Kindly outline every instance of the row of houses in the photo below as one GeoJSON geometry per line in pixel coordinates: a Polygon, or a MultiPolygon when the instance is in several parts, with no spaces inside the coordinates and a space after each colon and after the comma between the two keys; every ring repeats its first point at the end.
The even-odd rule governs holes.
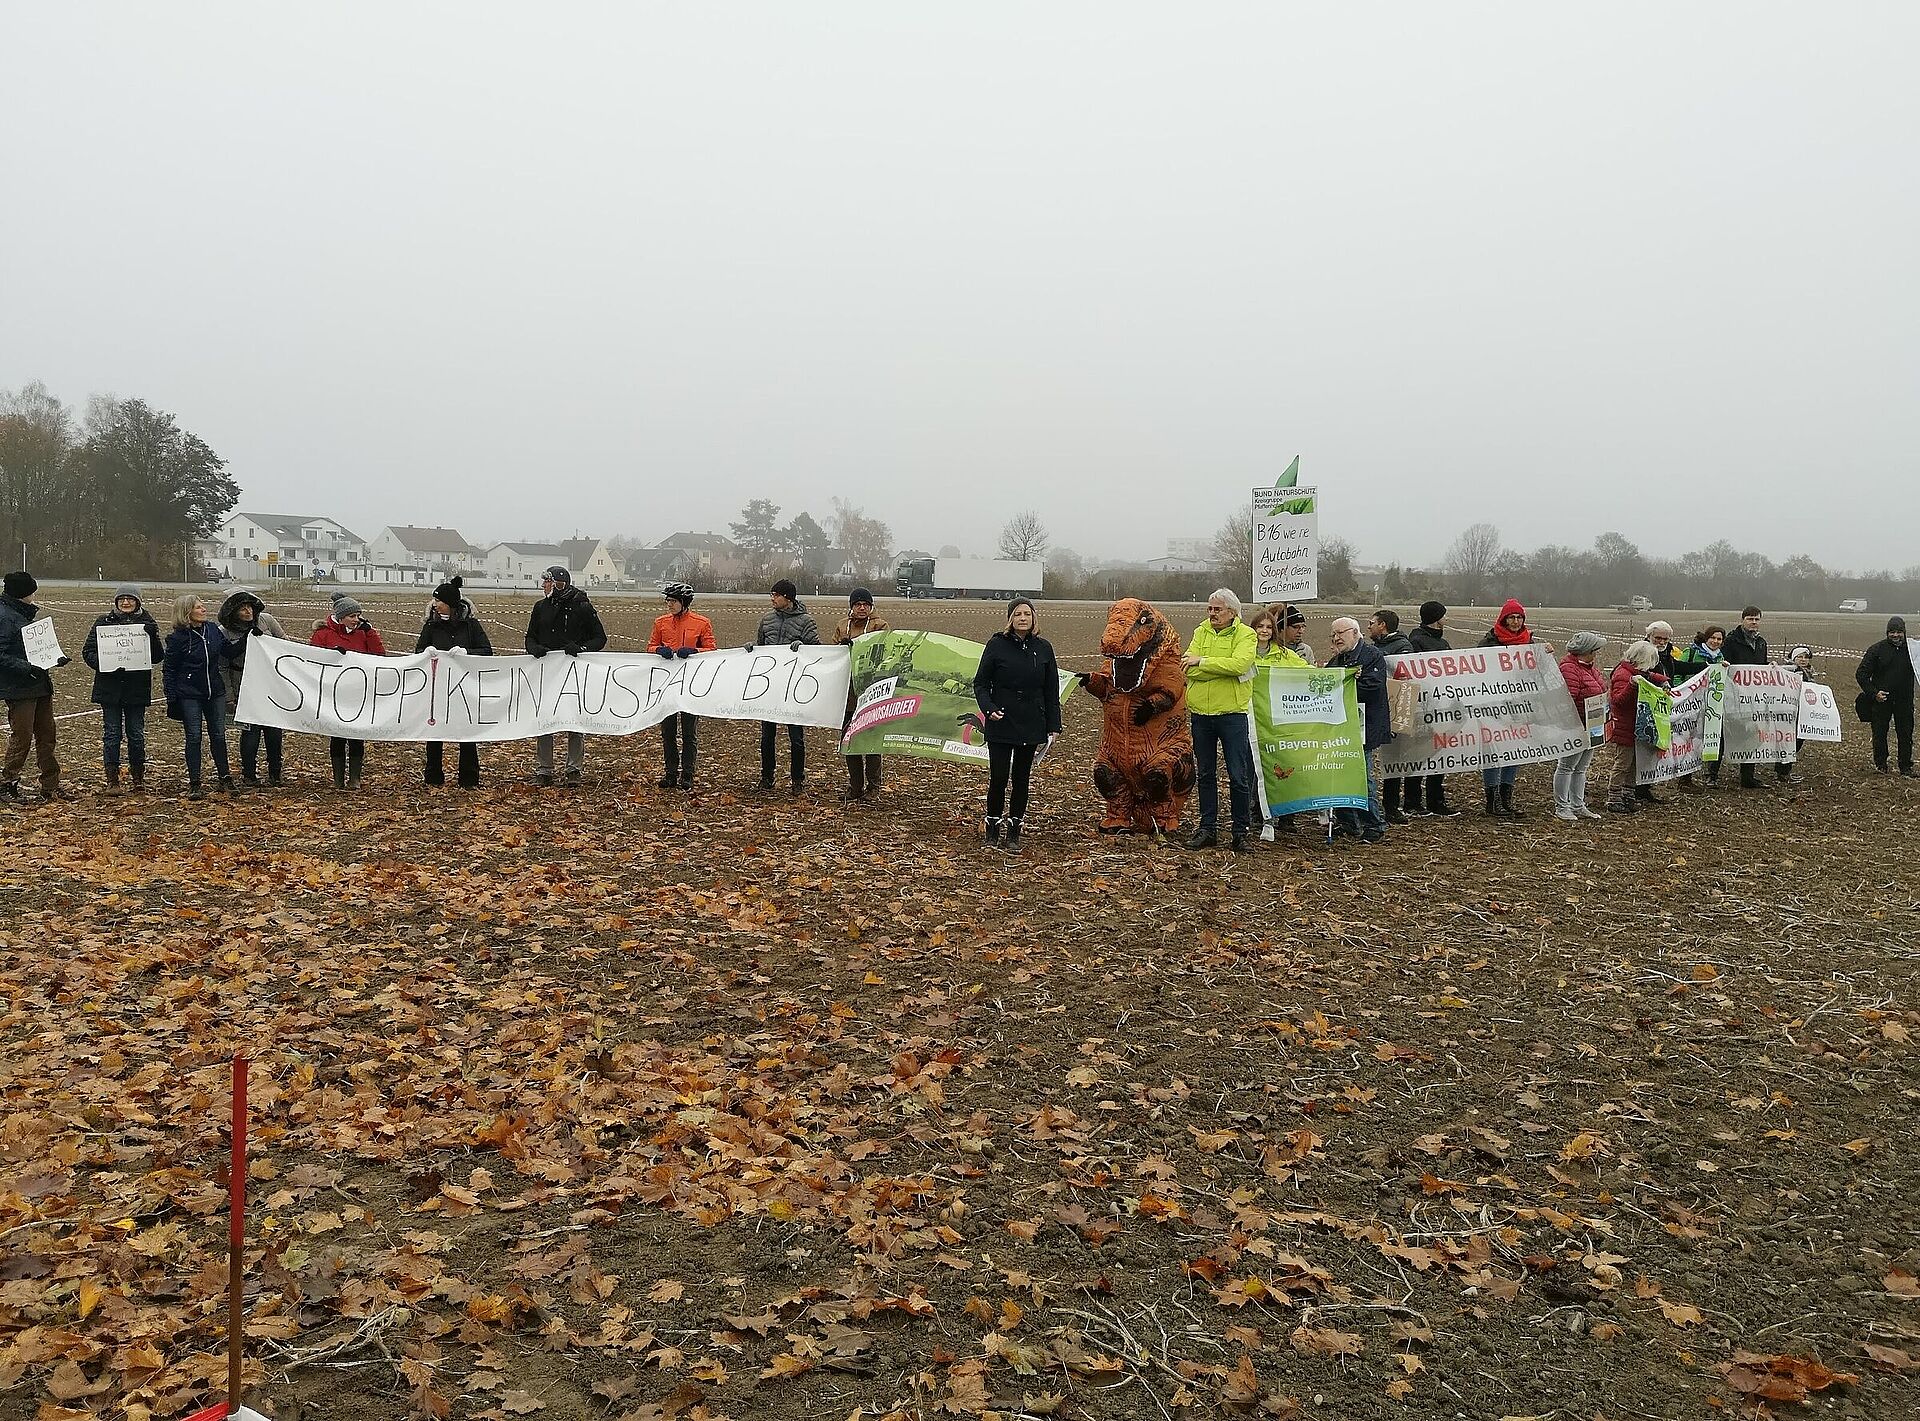
{"type": "MultiPolygon", "coordinates": [[[[472,587],[536,588],[546,568],[565,565],[577,585],[590,587],[647,586],[683,578],[719,586],[745,574],[750,564],[740,547],[721,534],[679,532],[651,547],[625,549],[619,554],[603,539],[577,538],[552,542],[500,542],[480,547],[452,528],[388,526],[366,540],[329,517],[238,512],[229,515],[215,536],[201,541],[197,550],[209,576],[221,581],[330,580],[349,585],[432,585],[457,572],[472,587]]],[[[796,558],[810,573],[829,578],[865,578],[887,570],[859,567],[841,550],[832,547],[804,552],[796,558]]]]}

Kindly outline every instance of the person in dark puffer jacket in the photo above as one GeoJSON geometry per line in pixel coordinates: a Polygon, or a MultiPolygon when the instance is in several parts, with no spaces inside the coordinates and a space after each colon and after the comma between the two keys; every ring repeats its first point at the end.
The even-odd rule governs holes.
{"type": "Polygon", "coordinates": [[[189,785],[188,800],[204,800],[201,778],[202,728],[213,758],[220,790],[231,796],[236,791],[230,775],[225,730],[225,686],[221,665],[226,658],[225,637],[200,598],[188,593],[174,601],[173,627],[164,644],[163,689],[170,718],[182,721],[185,737],[185,759],[189,785]]]}
{"type": "MultiPolygon", "coordinates": [[[[586,595],[573,586],[568,568],[556,565],[547,568],[542,578],[543,595],[531,612],[525,643],[526,651],[538,659],[557,651],[572,656],[601,651],[607,646],[607,636],[598,613],[586,595]]],[[[535,738],[536,786],[547,787],[554,783],[555,737],[549,733],[535,738]]],[[[585,735],[579,732],[568,732],[564,784],[571,789],[580,786],[584,761],[585,735]]]]}
{"type": "MultiPolygon", "coordinates": [[[[61,769],[56,754],[56,724],[52,707],[54,690],[50,672],[33,664],[26,655],[24,632],[38,617],[41,610],[29,600],[37,590],[37,580],[25,571],[6,572],[0,599],[0,700],[5,700],[10,737],[0,776],[0,799],[17,803],[22,799],[19,782],[29,752],[36,752],[40,780],[40,803],[73,799],[75,794],[60,782],[61,769]]],[[[69,658],[62,656],[55,665],[66,665],[69,658]]]]}
{"type": "Polygon", "coordinates": [[[1022,821],[1028,805],[1031,767],[1043,746],[1050,746],[1061,731],[1060,678],[1052,646],[1038,635],[1032,600],[1020,596],[1008,604],[1008,628],[991,636],[980,658],[973,686],[988,747],[990,770],[986,819],[986,844],[1016,855],[1021,851],[1022,821]]]}
{"type": "Polygon", "coordinates": [[[152,665],[163,661],[164,651],[157,623],[144,607],[140,587],[125,584],[117,589],[112,610],[95,621],[83,648],[83,661],[95,671],[91,700],[101,707],[105,793],[116,796],[121,791],[121,752],[123,739],[131,785],[135,792],[145,789],[145,717],[152,700],[152,665]],[[148,669],[100,671],[98,640],[100,627],[139,626],[145,629],[149,646],[148,669]]]}
{"type": "MultiPolygon", "coordinates": [[[[1409,780],[1406,789],[1405,812],[1411,816],[1423,813],[1431,817],[1456,818],[1461,811],[1451,804],[1446,795],[1444,774],[1433,774],[1425,777],[1423,782],[1409,780]]],[[[1443,625],[1450,612],[1446,605],[1436,600],[1429,600],[1420,607],[1420,625],[1407,636],[1415,653],[1446,652],[1452,650],[1443,625]]]]}
{"type": "MultiPolygon", "coordinates": [[[[484,626],[475,614],[471,602],[462,596],[463,577],[456,575],[435,589],[423,628],[416,642],[416,653],[431,651],[488,657],[494,654],[484,626]]],[[[479,782],[478,746],[471,741],[458,743],[456,785],[463,790],[477,789],[479,782]]],[[[444,787],[443,742],[430,740],[425,749],[424,784],[434,787],[444,787]]]]}
{"type": "Polygon", "coordinates": [[[1913,749],[1915,673],[1904,618],[1895,615],[1888,620],[1885,637],[1866,652],[1856,670],[1856,682],[1860,686],[1872,728],[1875,766],[1880,773],[1889,772],[1889,731],[1897,742],[1897,762],[1900,775],[1910,777],[1915,775],[1913,749]]]}
{"type": "Polygon", "coordinates": [[[240,727],[241,784],[252,789],[261,785],[258,773],[261,750],[264,746],[267,765],[267,786],[276,788],[282,783],[284,732],[280,727],[260,727],[236,720],[246,659],[255,637],[285,638],[286,634],[277,618],[267,611],[262,599],[248,589],[235,589],[223,600],[217,619],[227,640],[228,658],[226,669],[229,717],[240,727]]]}
{"type": "MultiPolygon", "coordinates": [[[[770,611],[761,619],[756,637],[756,646],[785,646],[795,650],[802,645],[817,645],[821,641],[817,624],[800,600],[794,583],[784,578],[775,582],[769,592],[770,611]]],[[[789,742],[790,793],[796,797],[803,792],[805,773],[805,745],[804,726],[789,723],[786,727],[789,742]]],[[[774,788],[779,723],[761,722],[761,792],[771,792],[774,788]]]]}

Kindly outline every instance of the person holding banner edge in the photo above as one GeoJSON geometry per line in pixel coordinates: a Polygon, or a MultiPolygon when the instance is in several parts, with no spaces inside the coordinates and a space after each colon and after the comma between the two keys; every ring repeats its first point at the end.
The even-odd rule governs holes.
{"type": "MultiPolygon", "coordinates": [[[[1423,782],[1422,777],[1396,778],[1382,781],[1383,820],[1386,824],[1403,826],[1411,823],[1411,816],[1402,810],[1403,792],[1406,799],[1411,802],[1415,813],[1424,813],[1419,807],[1423,782]]],[[[1379,609],[1373,614],[1367,630],[1368,640],[1383,657],[1411,654],[1414,649],[1409,637],[1400,631],[1398,613],[1391,609],[1379,609]]]]}
{"type": "MultiPolygon", "coordinates": [[[[1520,768],[1517,764],[1482,770],[1486,798],[1485,813],[1488,817],[1518,819],[1526,817],[1515,803],[1515,786],[1520,768]]],[[[1508,647],[1537,644],[1528,623],[1526,609],[1517,599],[1508,598],[1502,606],[1494,624],[1482,639],[1479,645],[1508,647]]],[[[1543,641],[1537,643],[1550,655],[1553,651],[1552,645],[1543,641]]]]}
{"type": "MultiPolygon", "coordinates": [[[[385,656],[384,644],[377,631],[365,621],[361,604],[351,596],[333,598],[331,614],[311,634],[310,645],[336,651],[344,657],[349,651],[374,656],[385,656]]],[[[362,738],[329,736],[329,754],[336,791],[360,789],[366,741],[362,738]]]]}
{"type": "MultiPolygon", "coordinates": [[[[1766,666],[1770,661],[1768,643],[1760,633],[1763,612],[1757,605],[1747,605],[1742,612],[1740,625],[1728,632],[1723,645],[1723,658],[1727,666],[1753,665],[1766,666]]],[[[1749,763],[1739,765],[1739,788],[1744,789],[1762,789],[1755,767],[1749,763]]],[[[1775,765],[1777,778],[1786,780],[1791,772],[1787,765],[1775,765]]]]}
{"type": "MultiPolygon", "coordinates": [[[[711,622],[704,615],[691,612],[694,590],[688,582],[671,582],[661,589],[668,610],[654,620],[647,649],[667,660],[688,658],[699,652],[717,649],[711,622]]],[[[691,791],[698,753],[698,718],[690,713],[682,712],[667,716],[661,723],[664,768],[658,788],[691,791]]]]}
{"type": "Polygon", "coordinates": [[[1368,803],[1364,809],[1342,809],[1334,811],[1338,831],[1357,835],[1365,845],[1378,843],[1387,836],[1381,809],[1380,783],[1375,774],[1374,751],[1393,738],[1387,689],[1388,671],[1384,656],[1362,634],[1358,621],[1344,616],[1333,621],[1330,634],[1334,653],[1327,664],[1331,668],[1353,668],[1356,672],[1356,694],[1361,717],[1368,803]]]}
{"type": "Polygon", "coordinates": [[[1051,747],[1061,730],[1060,675],[1051,643],[1038,636],[1034,603],[1023,595],[1008,603],[1008,626],[990,638],[981,655],[972,687],[982,715],[989,757],[989,780],[985,824],[985,844],[1016,855],[1021,852],[1022,823],[1029,800],[1031,767],[1042,746],[1051,747]]]}
{"type": "MultiPolygon", "coordinates": [[[[1281,611],[1266,607],[1255,613],[1250,623],[1256,639],[1254,664],[1248,675],[1249,681],[1265,667],[1310,668],[1312,663],[1280,641],[1277,635],[1280,617],[1285,611],[1285,605],[1281,603],[1281,611]]],[[[1294,815],[1277,813],[1262,827],[1259,838],[1266,843],[1275,842],[1278,831],[1292,832],[1294,815]]]]}
{"type": "MultiPolygon", "coordinates": [[[[889,623],[875,614],[872,593],[866,588],[855,588],[849,595],[849,614],[836,626],[834,644],[851,646],[859,636],[890,631],[889,623]]],[[[844,756],[850,783],[846,797],[855,801],[878,799],[881,784],[883,757],[877,754],[844,756]]],[[[847,718],[850,723],[855,706],[855,694],[850,680],[847,702],[847,718]]]]}
{"type": "MultiPolygon", "coordinates": [[[[264,636],[285,639],[284,629],[258,596],[245,589],[235,589],[223,601],[216,619],[227,641],[227,714],[231,722],[237,713],[246,657],[253,637],[264,636]]],[[[242,724],[240,730],[241,785],[256,789],[261,783],[258,774],[260,751],[265,745],[268,787],[278,787],[282,782],[284,735],[283,729],[242,724]]]]}
{"type": "MultiPolygon", "coordinates": [[[[1444,774],[1430,774],[1423,781],[1408,781],[1405,811],[1409,816],[1423,814],[1439,818],[1456,818],[1461,812],[1447,799],[1444,774]]],[[[1419,609],[1420,625],[1407,636],[1415,653],[1449,652],[1452,648],[1443,627],[1450,610],[1438,600],[1428,600],[1419,609]]]]}
{"type": "Polygon", "coordinates": [[[140,587],[125,584],[117,589],[111,611],[95,620],[83,648],[83,661],[95,671],[91,701],[101,707],[103,762],[106,795],[121,793],[121,743],[124,737],[128,774],[134,792],[145,789],[145,717],[152,700],[152,665],[163,662],[164,650],[156,621],[144,607],[140,587]],[[149,646],[149,666],[143,670],[127,669],[101,670],[98,632],[106,627],[135,627],[144,629],[149,646]]]}
{"type": "Polygon", "coordinates": [[[1604,734],[1610,757],[1607,784],[1607,811],[1628,815],[1638,811],[1639,803],[1632,794],[1636,776],[1636,746],[1639,704],[1639,680],[1665,686],[1665,678],[1657,673],[1658,653],[1650,642],[1643,639],[1632,642],[1611,674],[1608,690],[1608,713],[1604,734]]]}
{"type": "MultiPolygon", "coordinates": [[[[430,650],[483,657],[494,655],[489,638],[471,603],[462,594],[463,578],[457,574],[434,590],[425,622],[416,643],[415,654],[430,650]]],[[[478,746],[470,741],[457,744],[456,785],[465,791],[479,788],[478,746]]],[[[444,787],[444,741],[427,741],[422,781],[429,787],[444,787]]]]}
{"type": "Polygon", "coordinates": [[[1224,757],[1229,781],[1232,851],[1250,852],[1248,840],[1253,812],[1253,754],[1247,715],[1251,699],[1250,677],[1257,646],[1256,633],[1240,619],[1241,604],[1235,592],[1222,587],[1208,596],[1207,620],[1196,629],[1181,660],[1187,675],[1187,696],[1198,789],[1198,825],[1184,846],[1193,851],[1217,845],[1218,794],[1217,759],[1224,757]]]}
{"type": "MultiPolygon", "coordinates": [[[[1586,720],[1591,700],[1606,696],[1607,688],[1595,666],[1597,655],[1606,640],[1598,634],[1582,630],[1569,639],[1567,652],[1559,662],[1560,671],[1580,717],[1586,720]]],[[[1555,817],[1568,822],[1603,817],[1589,808],[1587,802],[1587,782],[1591,764],[1599,746],[1591,744],[1557,761],[1554,774],[1555,817]]]]}
{"type": "MultiPolygon", "coordinates": [[[[818,625],[798,597],[797,587],[791,580],[783,578],[773,584],[769,592],[770,609],[759,624],[755,644],[746,647],[786,645],[795,652],[802,645],[819,645],[818,625]]],[[[805,728],[796,722],[786,725],[789,746],[790,796],[798,797],[804,790],[805,768],[805,728]]],[[[774,790],[779,722],[763,721],[761,725],[761,791],[768,793],[774,790]]]]}
{"type": "MultiPolygon", "coordinates": [[[[608,638],[596,609],[586,595],[573,586],[569,569],[555,564],[544,571],[541,582],[543,596],[533,607],[525,637],[525,651],[539,659],[557,650],[571,656],[605,650],[608,638]]],[[[535,737],[535,786],[550,787],[554,784],[555,735],[548,734],[535,737]]],[[[568,732],[564,776],[566,788],[579,788],[584,763],[585,735],[579,732],[568,732]]]]}

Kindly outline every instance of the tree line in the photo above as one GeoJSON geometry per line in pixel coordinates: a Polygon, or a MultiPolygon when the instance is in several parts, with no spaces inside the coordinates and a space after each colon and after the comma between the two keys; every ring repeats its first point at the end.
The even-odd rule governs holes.
{"type": "Polygon", "coordinates": [[[239,488],[225,471],[225,462],[202,439],[179,427],[173,416],[137,399],[93,398],[81,420],[37,381],[16,391],[0,391],[0,561],[50,576],[179,577],[191,540],[211,535],[238,500],[239,488]]]}

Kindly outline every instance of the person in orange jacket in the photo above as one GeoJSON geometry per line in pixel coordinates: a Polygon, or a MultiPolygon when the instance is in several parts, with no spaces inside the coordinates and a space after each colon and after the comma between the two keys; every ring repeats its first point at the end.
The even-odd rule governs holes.
{"type": "MultiPolygon", "coordinates": [[[[384,657],[385,649],[380,634],[365,620],[362,606],[352,596],[334,598],[331,614],[324,622],[317,624],[310,638],[310,645],[333,649],[343,654],[351,652],[384,657]]],[[[359,738],[329,737],[329,753],[336,790],[360,789],[366,741],[359,738]]]]}
{"type": "MultiPolygon", "coordinates": [[[[695,592],[689,583],[673,582],[662,588],[668,610],[654,621],[648,649],[666,660],[689,657],[698,652],[716,650],[711,620],[690,610],[695,592]]],[[[661,725],[665,769],[658,788],[691,790],[698,749],[697,718],[690,713],[682,712],[667,716],[661,725]]]]}

